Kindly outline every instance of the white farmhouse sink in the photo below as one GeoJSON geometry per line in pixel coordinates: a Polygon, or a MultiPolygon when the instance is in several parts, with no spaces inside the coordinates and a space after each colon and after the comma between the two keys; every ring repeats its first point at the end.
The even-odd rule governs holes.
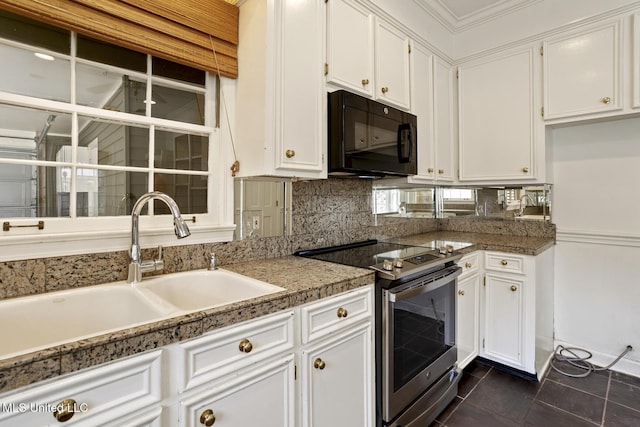
{"type": "Polygon", "coordinates": [[[129,285],[122,283],[115,283],[35,295],[0,301],[0,346],[0,357],[28,350],[32,350],[149,322],[165,317],[167,312],[149,302],[138,292],[129,285]]]}
{"type": "Polygon", "coordinates": [[[204,270],[199,270],[176,273],[146,279],[133,285],[151,299],[159,298],[182,310],[197,310],[224,305],[274,293],[285,290],[284,288],[270,284],[229,271],[220,268],[214,271],[204,270]]]}

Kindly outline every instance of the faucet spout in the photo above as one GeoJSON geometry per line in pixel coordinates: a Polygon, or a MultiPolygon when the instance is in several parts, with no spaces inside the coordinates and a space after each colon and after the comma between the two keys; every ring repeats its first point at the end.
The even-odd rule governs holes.
{"type": "Polygon", "coordinates": [[[139,243],[139,216],[145,204],[154,199],[161,200],[168,206],[173,217],[174,227],[174,232],[179,239],[187,237],[191,234],[189,229],[186,223],[182,217],[176,202],[171,197],[164,193],[155,191],[143,194],[135,203],[132,209],[131,246],[130,251],[130,261],[128,275],[128,284],[142,281],[142,273],[147,272],[160,270],[164,267],[161,257],[153,261],[142,262],[141,258],[141,251],[139,243]]]}

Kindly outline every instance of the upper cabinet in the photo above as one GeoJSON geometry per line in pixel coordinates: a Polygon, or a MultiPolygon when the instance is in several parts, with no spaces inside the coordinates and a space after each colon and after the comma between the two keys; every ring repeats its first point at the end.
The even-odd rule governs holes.
{"type": "Polygon", "coordinates": [[[564,33],[542,41],[543,60],[544,118],[548,120],[597,113],[609,112],[622,109],[624,104],[621,88],[623,63],[621,36],[623,21],[620,19],[564,33]]]}
{"type": "Polygon", "coordinates": [[[406,110],[410,110],[409,69],[409,38],[390,24],[376,18],[368,11],[351,0],[332,0],[327,2],[327,44],[325,70],[327,83],[333,84],[354,92],[406,110]]]}
{"type": "Polygon", "coordinates": [[[235,137],[237,157],[240,161],[240,176],[252,176],[267,175],[307,178],[326,178],[326,103],[323,83],[324,3],[313,0],[287,0],[272,2],[257,0],[246,0],[240,7],[238,61],[239,71],[236,86],[236,116],[235,137]]]}
{"type": "Polygon", "coordinates": [[[530,45],[464,63],[458,68],[459,102],[459,181],[490,182],[529,182],[537,180],[544,182],[544,161],[536,161],[540,157],[544,159],[544,141],[538,99],[535,89],[539,66],[537,49],[530,45]]]}

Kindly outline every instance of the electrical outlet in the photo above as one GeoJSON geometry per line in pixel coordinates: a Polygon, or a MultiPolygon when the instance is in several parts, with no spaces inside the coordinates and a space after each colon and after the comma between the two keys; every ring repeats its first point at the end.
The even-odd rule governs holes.
{"type": "Polygon", "coordinates": [[[252,227],[255,231],[256,230],[260,229],[261,224],[260,223],[260,217],[258,216],[253,216],[252,219],[252,227]]]}

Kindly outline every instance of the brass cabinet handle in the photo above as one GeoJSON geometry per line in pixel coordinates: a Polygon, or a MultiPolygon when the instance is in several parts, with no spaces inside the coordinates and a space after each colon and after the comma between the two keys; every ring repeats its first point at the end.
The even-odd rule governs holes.
{"type": "Polygon", "coordinates": [[[291,158],[295,156],[295,151],[293,150],[286,150],[285,154],[287,158],[291,158]]]}
{"type": "Polygon", "coordinates": [[[473,265],[469,262],[466,262],[465,264],[465,268],[470,269],[472,266],[473,265]]]}
{"type": "Polygon", "coordinates": [[[348,316],[348,312],[345,308],[341,307],[337,309],[337,317],[341,318],[345,318],[348,316]]]}
{"type": "Polygon", "coordinates": [[[362,80],[361,82],[363,86],[365,86],[369,84],[369,79],[365,79],[367,78],[363,79],[362,80]]]}
{"type": "Polygon", "coordinates": [[[240,351],[245,353],[249,353],[252,351],[253,347],[251,342],[247,339],[243,339],[239,344],[239,349],[240,351]]]}
{"type": "Polygon", "coordinates": [[[508,261],[504,259],[502,260],[501,261],[501,265],[505,266],[508,265],[508,261]]]}
{"type": "Polygon", "coordinates": [[[438,169],[438,173],[440,174],[444,174],[444,170],[442,169],[438,169]]]}
{"type": "Polygon", "coordinates": [[[200,419],[200,423],[208,427],[212,426],[215,423],[216,419],[214,414],[212,410],[211,409],[207,409],[201,414],[200,419]]]}
{"type": "Polygon", "coordinates": [[[313,365],[315,369],[323,370],[326,366],[325,362],[321,359],[320,358],[316,358],[313,365]]]}
{"type": "Polygon", "coordinates": [[[434,169],[432,168],[428,168],[427,171],[429,173],[433,173],[434,171],[434,169]]]}
{"type": "Polygon", "coordinates": [[[522,170],[524,173],[528,173],[529,172],[529,168],[527,167],[523,167],[522,170]]]}
{"type": "Polygon", "coordinates": [[[458,293],[460,296],[464,296],[464,290],[459,290],[458,293]]]}
{"type": "Polygon", "coordinates": [[[55,418],[58,422],[65,422],[71,419],[75,413],[76,401],[72,399],[65,399],[56,405],[55,410],[53,414],[55,418]]]}
{"type": "Polygon", "coordinates": [[[518,287],[515,285],[511,285],[510,290],[513,292],[517,291],[518,287]]]}
{"type": "Polygon", "coordinates": [[[385,94],[389,91],[388,87],[382,87],[381,90],[382,93],[385,94]]]}
{"type": "Polygon", "coordinates": [[[609,97],[605,97],[601,99],[601,102],[605,104],[610,104],[611,102],[611,98],[609,97]]]}

